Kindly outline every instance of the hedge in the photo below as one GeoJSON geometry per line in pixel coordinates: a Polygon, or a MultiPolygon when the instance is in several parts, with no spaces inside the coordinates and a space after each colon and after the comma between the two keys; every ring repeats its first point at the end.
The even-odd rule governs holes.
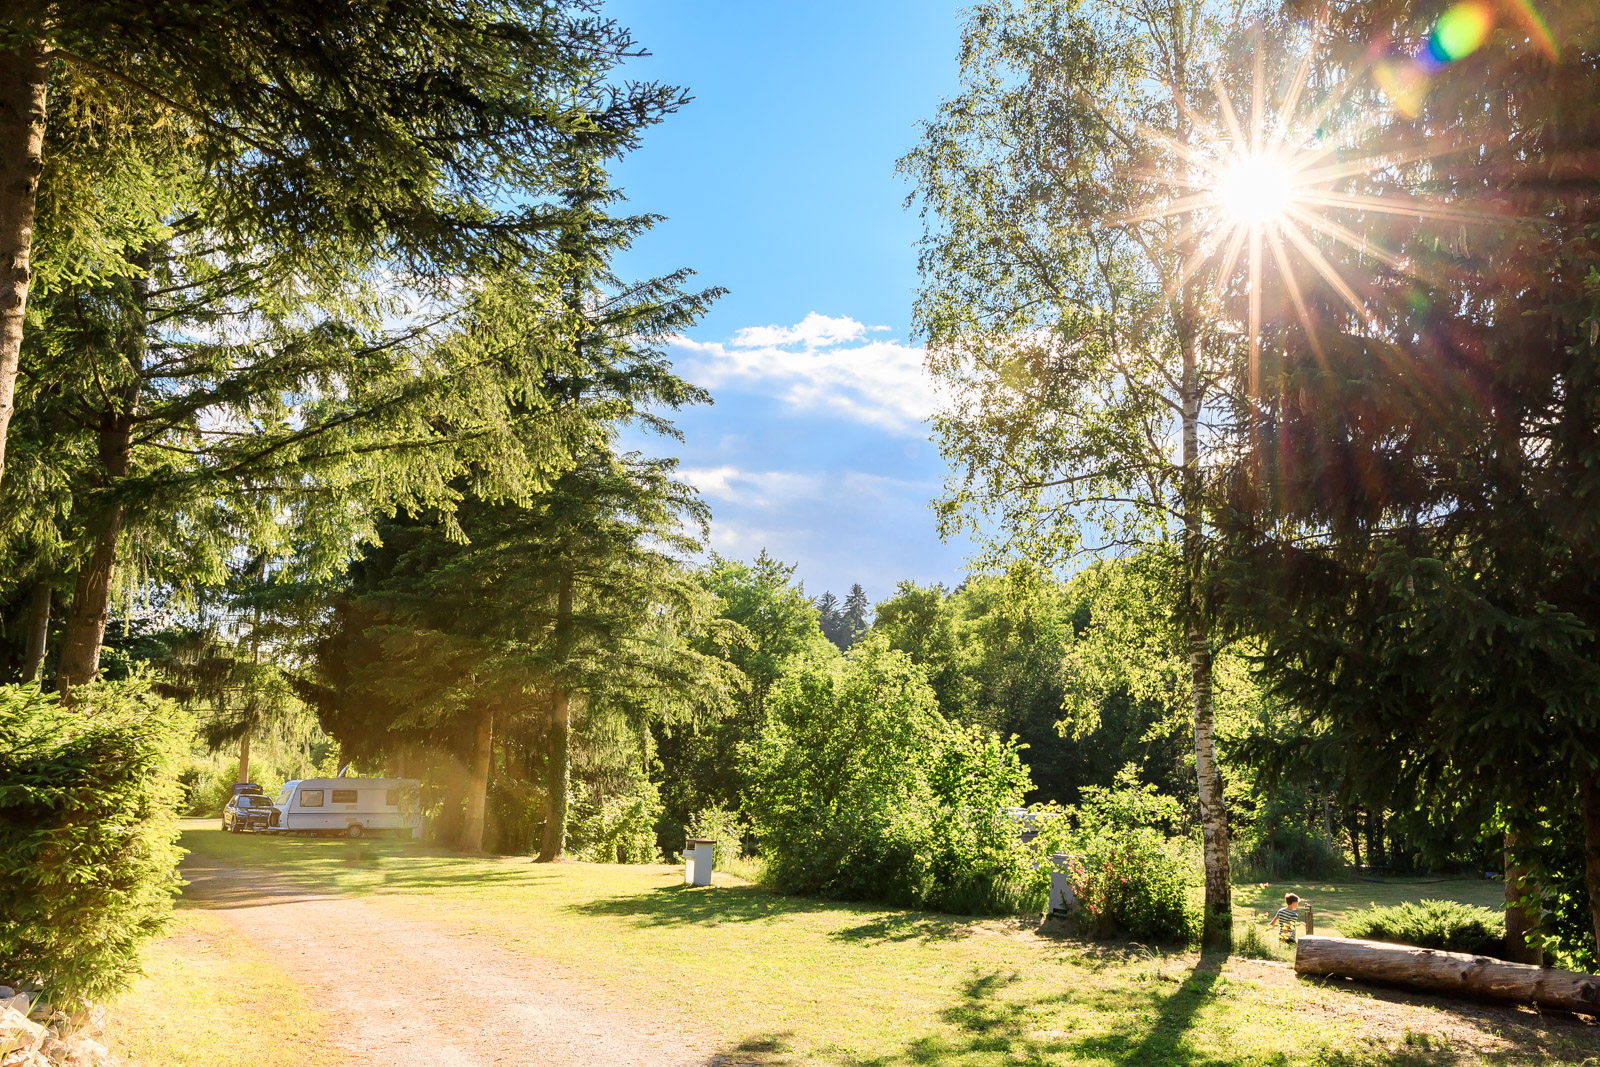
{"type": "Polygon", "coordinates": [[[163,930],[179,886],[176,812],[182,797],[175,770],[192,727],[176,706],[153,695],[146,683],[138,679],[115,683],[100,682],[79,691],[79,702],[70,711],[36,685],[0,687],[0,902],[0,982],[39,985],[53,1002],[70,1006],[118,991],[137,973],[139,946],[163,930]]]}

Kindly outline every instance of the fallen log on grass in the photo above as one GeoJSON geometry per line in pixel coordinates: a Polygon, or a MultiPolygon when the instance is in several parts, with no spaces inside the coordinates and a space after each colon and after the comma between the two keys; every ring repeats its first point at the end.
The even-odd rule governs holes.
{"type": "Polygon", "coordinates": [[[1600,1016],[1600,976],[1508,962],[1488,957],[1381,942],[1321,936],[1303,936],[1297,942],[1294,967],[1299,974],[1344,977],[1467,995],[1515,1001],[1600,1016]]]}

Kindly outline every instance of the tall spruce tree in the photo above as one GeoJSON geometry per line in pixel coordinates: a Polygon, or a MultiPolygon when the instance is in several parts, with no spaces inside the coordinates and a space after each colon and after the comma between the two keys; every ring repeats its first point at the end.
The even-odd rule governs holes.
{"type": "MultiPolygon", "coordinates": [[[[638,130],[674,108],[682,95],[660,86],[606,87],[605,74],[631,50],[624,30],[568,11],[533,28],[497,24],[461,43],[463,67],[442,81],[465,95],[445,106],[458,127],[422,146],[386,180],[413,168],[436,184],[426,205],[404,189],[387,200],[355,183],[327,201],[329,219],[286,221],[280,205],[239,199],[195,145],[217,131],[161,93],[69,63],[39,201],[41,285],[33,307],[22,397],[44,409],[28,417],[41,439],[26,443],[19,499],[4,506],[33,563],[25,568],[38,604],[49,605],[50,585],[74,584],[56,668],[65,691],[94,677],[125,541],[173,566],[177,583],[219,581],[233,541],[280,546],[284,511],[296,514],[300,546],[313,546],[324,570],[339,566],[370,514],[399,506],[449,508],[456,473],[469,468],[480,490],[523,496],[570,455],[575,427],[557,399],[538,411],[521,403],[527,381],[549,371],[549,313],[570,299],[551,264],[562,259],[564,235],[582,225],[617,243],[653,220],[601,218],[602,205],[566,195],[575,171],[631,144],[638,130]],[[70,514],[37,505],[70,471],[70,514]],[[520,60],[543,65],[497,78],[490,67],[520,60]],[[361,498],[355,509],[305,505],[331,497],[361,498]],[[545,434],[544,448],[532,448],[535,421],[545,434]],[[101,205],[89,218],[77,202],[101,205]],[[492,189],[501,208],[481,201],[492,189]]],[[[265,196],[284,173],[261,171],[252,193],[265,196]]],[[[420,5],[400,20],[434,17],[420,5]]]]}
{"type": "Polygon", "coordinates": [[[813,602],[817,610],[819,626],[825,637],[842,651],[847,647],[842,618],[842,610],[838,598],[830,591],[826,591],[813,602]]]}
{"type": "Polygon", "coordinates": [[[685,291],[686,271],[630,285],[617,279],[609,263],[636,227],[610,219],[606,209],[616,198],[591,160],[569,160],[565,223],[537,300],[500,305],[515,320],[494,319],[464,333],[464,340],[490,353],[525,336],[547,364],[526,376],[513,404],[512,440],[536,457],[550,453],[553,439],[566,449],[562,472],[531,491],[506,493],[490,455],[466,466],[461,487],[471,508],[453,543],[452,524],[424,514],[397,522],[387,539],[408,538],[401,550],[378,548],[353,570],[336,631],[319,654],[324,681],[319,697],[330,734],[382,753],[399,743],[447,745],[469,770],[460,845],[481,848],[497,730],[517,729],[523,748],[541,748],[545,814],[540,859],[555,860],[565,850],[571,726],[575,700],[618,710],[643,738],[652,719],[719,711],[726,685],[719,662],[683,644],[691,632],[697,636],[710,601],[677,559],[700,550],[707,515],[696,495],[672,477],[672,463],[616,455],[613,444],[620,423],[630,420],[671,435],[664,412],[707,396],[672,374],[661,350],[667,340],[696,321],[719,291],[685,291]],[[399,698],[395,708],[374,710],[365,697],[386,691],[399,698]],[[558,415],[572,432],[554,439],[544,422],[558,415]]]}
{"type": "Polygon", "coordinates": [[[1445,5],[1385,3],[1350,5],[1331,18],[1325,72],[1366,134],[1350,154],[1386,161],[1357,175],[1381,212],[1355,203],[1331,213],[1358,247],[1326,241],[1320,251],[1353,286],[1356,307],[1299,260],[1302,312],[1280,284],[1265,292],[1271,331],[1262,378],[1260,434],[1218,484],[1218,518],[1227,534],[1222,575],[1237,625],[1262,642],[1267,677],[1303,716],[1296,728],[1262,741],[1256,756],[1281,769],[1298,761],[1334,772],[1350,789],[1446,823],[1507,831],[1508,930],[1533,959],[1525,934],[1542,908],[1519,887],[1560,864],[1541,843],[1569,818],[1582,817],[1592,931],[1600,932],[1600,692],[1599,474],[1596,465],[1600,332],[1597,179],[1600,12],[1580,1],[1543,5],[1548,27],[1504,17],[1473,54],[1422,53],[1429,75],[1395,98],[1395,83],[1369,78],[1369,41],[1395,41],[1388,65],[1416,64],[1445,5]],[[1361,241],[1391,254],[1372,258],[1361,241]]]}
{"type": "Polygon", "coordinates": [[[840,626],[845,642],[843,647],[847,648],[866,633],[870,625],[870,604],[863,588],[859,583],[853,583],[844,601],[840,619],[840,626]]]}

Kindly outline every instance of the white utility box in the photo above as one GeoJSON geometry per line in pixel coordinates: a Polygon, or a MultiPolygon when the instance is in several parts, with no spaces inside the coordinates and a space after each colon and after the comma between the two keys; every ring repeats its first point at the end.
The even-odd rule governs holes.
{"type": "Polygon", "coordinates": [[[1049,914],[1058,915],[1069,913],[1075,906],[1075,890],[1068,869],[1068,857],[1063,852],[1051,855],[1052,867],[1050,878],[1049,903],[1049,914]]]}
{"type": "Polygon", "coordinates": [[[685,862],[685,883],[698,886],[710,886],[714,860],[715,841],[708,839],[687,839],[683,854],[685,862]]]}

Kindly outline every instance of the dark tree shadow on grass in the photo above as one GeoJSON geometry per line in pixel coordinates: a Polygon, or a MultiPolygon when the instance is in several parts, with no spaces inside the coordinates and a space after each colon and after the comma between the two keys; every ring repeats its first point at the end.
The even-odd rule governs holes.
{"type": "Polygon", "coordinates": [[[726,1051],[713,1055],[705,1061],[706,1067],[785,1067],[807,1061],[794,1050],[792,1042],[793,1036],[791,1031],[752,1035],[726,1051]]]}
{"type": "Polygon", "coordinates": [[[836,909],[838,905],[805,898],[789,897],[755,886],[694,887],[685,885],[673,885],[567,905],[567,910],[580,915],[629,919],[637,926],[710,925],[722,923],[757,922],[788,914],[801,914],[836,909]]]}
{"type": "Polygon", "coordinates": [[[886,942],[893,943],[914,941],[935,942],[962,940],[972,936],[973,920],[924,913],[908,912],[884,916],[860,925],[831,932],[830,939],[851,942],[886,942]]]}
{"type": "MultiPolygon", "coordinates": [[[[1021,979],[1017,974],[998,971],[974,975],[963,985],[960,1001],[941,1015],[957,1031],[954,1035],[933,1035],[915,1040],[901,1054],[863,1062],[862,1067],[950,1067],[975,1063],[1001,1063],[1033,1067],[1052,1067],[1064,1063],[1090,1062],[1126,1067],[1231,1067],[1246,1060],[1255,1065],[1287,1065],[1303,1058],[1290,1048],[1261,1057],[1259,1053],[1208,1052],[1194,1048],[1190,1037],[1205,1007],[1228,994],[1227,981],[1219,974],[1226,955],[1206,953],[1192,969],[1157,978],[1147,993],[1130,994],[1126,987],[1072,991],[1029,999],[1005,995],[1021,979]],[[1051,1010],[1070,1004],[1090,1008],[1096,1015],[1113,1020],[1111,1029],[1085,1035],[1037,1029],[1051,1010]]],[[[1467,1059],[1461,1051],[1423,1041],[1393,1050],[1306,1049],[1305,1060],[1330,1067],[1450,1067],[1467,1059]]]]}
{"type": "Polygon", "coordinates": [[[497,862],[498,858],[467,856],[405,841],[261,837],[224,838],[225,846],[218,848],[213,842],[199,843],[185,835],[184,845],[190,849],[180,869],[187,882],[180,905],[212,909],[261,906],[321,895],[353,895],[458,886],[484,887],[535,884],[557,876],[548,870],[497,862]],[[355,872],[362,878],[354,884],[344,884],[340,879],[355,872]],[[474,864],[472,859],[493,860],[474,864]]]}
{"type": "Polygon", "coordinates": [[[708,887],[670,885],[568,905],[566,909],[576,914],[632,920],[638,926],[704,925],[757,922],[784,916],[823,913],[838,915],[859,914],[865,922],[827,933],[830,939],[852,942],[950,941],[970,936],[973,919],[925,912],[889,910],[877,903],[840,901],[787,895],[757,885],[724,885],[708,887]]]}
{"type": "Polygon", "coordinates": [[[700,887],[673,885],[568,905],[566,909],[578,915],[628,919],[638,926],[703,925],[757,922],[789,915],[828,913],[836,915],[856,913],[868,922],[827,933],[834,940],[869,942],[894,942],[918,940],[948,941],[965,937],[970,931],[971,920],[922,912],[887,912],[882,904],[844,902],[786,895],[755,885],[700,887]]]}

